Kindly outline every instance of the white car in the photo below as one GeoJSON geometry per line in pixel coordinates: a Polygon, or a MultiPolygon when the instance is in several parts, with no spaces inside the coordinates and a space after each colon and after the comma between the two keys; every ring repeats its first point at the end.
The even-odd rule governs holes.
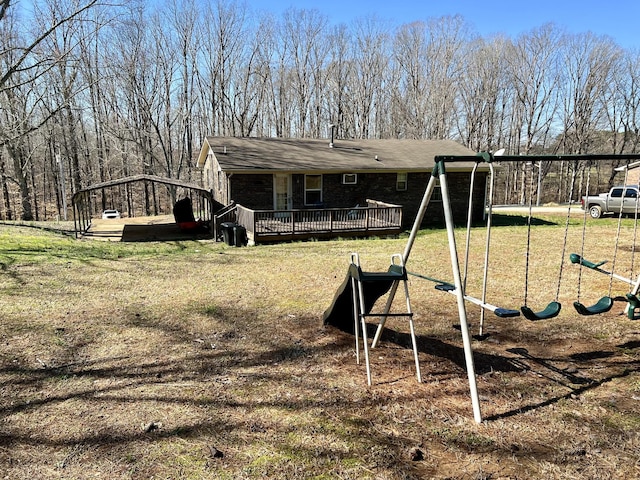
{"type": "Polygon", "coordinates": [[[121,218],[120,212],[117,210],[111,209],[107,209],[109,210],[104,210],[102,214],[102,219],[117,219],[121,218]]]}

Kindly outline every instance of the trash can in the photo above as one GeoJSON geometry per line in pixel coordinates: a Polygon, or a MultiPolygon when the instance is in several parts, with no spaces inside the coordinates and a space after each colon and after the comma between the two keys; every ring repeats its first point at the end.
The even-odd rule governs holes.
{"type": "Polygon", "coordinates": [[[221,222],[221,228],[224,242],[228,245],[231,246],[241,247],[246,245],[247,241],[246,228],[239,224],[232,222],[221,222]]]}
{"type": "Polygon", "coordinates": [[[232,222],[224,222],[220,224],[224,242],[231,247],[235,244],[235,236],[234,229],[236,224],[232,222]]]}
{"type": "Polygon", "coordinates": [[[246,228],[243,226],[238,224],[234,224],[233,230],[234,236],[234,240],[233,244],[237,247],[241,247],[246,245],[247,241],[246,228]]]}

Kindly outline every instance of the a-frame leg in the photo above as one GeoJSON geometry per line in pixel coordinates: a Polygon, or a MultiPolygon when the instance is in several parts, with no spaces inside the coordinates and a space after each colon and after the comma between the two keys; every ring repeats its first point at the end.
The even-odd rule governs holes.
{"type": "Polygon", "coordinates": [[[366,327],[366,311],[363,287],[361,280],[356,281],[357,286],[357,290],[359,303],[359,314],[358,314],[362,330],[363,346],[365,358],[365,362],[367,375],[367,382],[370,387],[372,383],[368,343],[368,339],[366,327]]]}
{"type": "Polygon", "coordinates": [[[411,309],[410,301],[409,296],[408,284],[407,280],[403,280],[404,285],[406,301],[406,306],[409,320],[410,332],[412,343],[416,373],[417,379],[419,383],[422,383],[422,378],[420,368],[418,351],[414,325],[413,318],[413,313],[411,309]]]}
{"type": "Polygon", "coordinates": [[[434,170],[434,176],[437,172],[439,177],[449,246],[452,270],[456,292],[457,303],[462,336],[466,367],[474,418],[477,423],[481,422],[482,418],[477,387],[474,362],[470,336],[469,334],[463,286],[458,257],[455,235],[455,229],[445,169],[444,162],[440,161],[434,170]]]}
{"type": "Polygon", "coordinates": [[[358,282],[353,276],[350,281],[351,281],[352,293],[353,310],[354,326],[355,346],[356,352],[356,360],[357,364],[360,364],[360,357],[359,334],[359,295],[358,282]]]}

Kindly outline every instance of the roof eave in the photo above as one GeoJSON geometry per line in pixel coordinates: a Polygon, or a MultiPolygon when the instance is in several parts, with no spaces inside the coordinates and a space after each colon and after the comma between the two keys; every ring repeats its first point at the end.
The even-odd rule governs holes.
{"type": "MultiPolygon", "coordinates": [[[[386,173],[406,172],[411,173],[432,173],[434,166],[417,168],[415,167],[399,168],[395,167],[391,168],[348,168],[316,169],[272,169],[264,168],[260,169],[254,168],[226,168],[221,165],[221,171],[230,174],[271,174],[278,173],[301,174],[330,174],[353,173],[373,173],[377,174],[386,173]]],[[[472,170],[473,166],[464,164],[452,164],[447,166],[447,172],[468,172],[472,170]]],[[[477,170],[481,172],[489,172],[489,165],[480,164],[477,170]]]]}
{"type": "Polygon", "coordinates": [[[209,145],[208,137],[205,137],[205,139],[202,146],[199,154],[197,160],[196,164],[197,168],[203,168],[206,162],[207,157],[211,148],[210,143],[209,145]]]}

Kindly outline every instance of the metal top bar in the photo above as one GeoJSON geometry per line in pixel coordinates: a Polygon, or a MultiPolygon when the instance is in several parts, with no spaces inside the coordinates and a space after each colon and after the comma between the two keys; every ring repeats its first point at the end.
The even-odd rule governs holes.
{"type": "Polygon", "coordinates": [[[490,163],[496,161],[504,162],[505,161],[548,161],[587,160],[601,161],[608,160],[640,160],[640,153],[628,154],[573,154],[551,155],[507,155],[495,156],[486,152],[481,152],[475,155],[439,155],[434,157],[435,163],[444,162],[452,163],[457,162],[485,162],[490,163]]]}

